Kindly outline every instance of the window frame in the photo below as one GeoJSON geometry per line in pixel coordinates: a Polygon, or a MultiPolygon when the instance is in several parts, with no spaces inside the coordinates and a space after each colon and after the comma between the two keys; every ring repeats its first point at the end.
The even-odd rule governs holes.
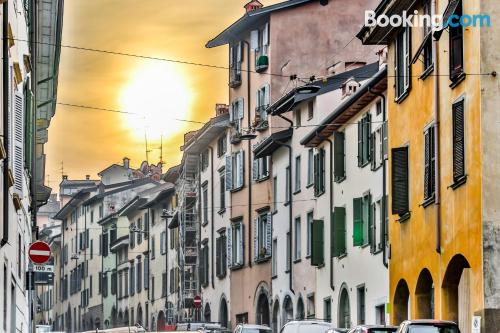
{"type": "Polygon", "coordinates": [[[398,103],[402,101],[408,94],[411,88],[411,28],[407,27],[400,30],[397,34],[395,40],[395,62],[394,66],[395,86],[395,101],[398,103]],[[403,68],[401,73],[400,71],[402,66],[403,68]]]}

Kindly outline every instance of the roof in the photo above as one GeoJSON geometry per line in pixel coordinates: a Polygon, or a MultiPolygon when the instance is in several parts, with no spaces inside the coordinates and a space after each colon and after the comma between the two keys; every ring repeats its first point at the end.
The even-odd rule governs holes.
{"type": "Polygon", "coordinates": [[[126,169],[125,168],[123,165],[115,164],[117,163],[113,164],[107,167],[103,170],[98,173],[99,177],[100,176],[107,171],[113,168],[122,168],[126,169]]]}
{"type": "Polygon", "coordinates": [[[61,187],[72,186],[82,186],[86,185],[90,186],[94,186],[100,181],[98,180],[73,180],[66,179],[62,180],[59,186],[61,187]]]}
{"type": "Polygon", "coordinates": [[[177,180],[179,176],[180,169],[180,165],[176,165],[169,168],[166,172],[163,177],[163,180],[167,182],[176,183],[177,180]]]}
{"type": "Polygon", "coordinates": [[[84,199],[91,191],[97,189],[95,188],[90,188],[92,189],[86,188],[88,189],[83,189],[74,194],[70,200],[61,208],[53,218],[54,219],[61,220],[65,218],[69,212],[70,212],[81,203],[84,199]]]}
{"type": "Polygon", "coordinates": [[[189,153],[200,153],[207,148],[210,143],[227,129],[229,125],[229,113],[224,113],[212,118],[187,141],[184,145],[182,150],[189,153]]]}
{"type": "Polygon", "coordinates": [[[373,62],[373,63],[348,71],[346,71],[330,77],[326,81],[319,80],[303,86],[295,88],[279,99],[270,106],[268,110],[268,114],[277,115],[285,113],[291,110],[299,104],[315,97],[341,88],[344,82],[349,79],[352,78],[359,82],[365,80],[376,74],[379,69],[379,62],[373,62]]]}
{"type": "Polygon", "coordinates": [[[283,143],[287,141],[292,137],[293,133],[293,128],[288,128],[288,129],[274,133],[259,144],[254,150],[254,157],[259,158],[269,156],[276,150],[281,147],[283,143]]]}
{"type": "Polygon", "coordinates": [[[116,189],[101,193],[92,197],[85,201],[86,206],[87,205],[97,201],[107,196],[134,188],[142,185],[151,183],[155,184],[159,183],[155,181],[150,178],[144,178],[142,179],[134,180],[130,182],[130,184],[122,187],[116,188],[116,189]]]}
{"type": "Polygon", "coordinates": [[[139,207],[139,209],[145,209],[151,207],[155,205],[159,202],[165,199],[169,196],[175,193],[175,189],[174,185],[170,183],[162,184],[163,185],[170,185],[168,186],[164,186],[165,188],[161,190],[153,197],[148,200],[144,204],[139,207]]]}
{"type": "Polygon", "coordinates": [[[375,74],[371,79],[364,83],[361,87],[357,89],[355,93],[348,98],[342,103],[322,121],[320,125],[303,138],[300,143],[308,147],[315,147],[326,138],[333,134],[333,132],[342,126],[343,124],[377,97],[377,93],[383,93],[387,88],[387,67],[385,66],[375,74]]]}
{"type": "Polygon", "coordinates": [[[257,26],[260,25],[268,19],[271,13],[300,6],[316,0],[289,0],[283,2],[268,6],[245,13],[242,17],[232,24],[211,40],[207,42],[206,47],[211,48],[220,46],[240,40],[242,35],[257,26]]]}

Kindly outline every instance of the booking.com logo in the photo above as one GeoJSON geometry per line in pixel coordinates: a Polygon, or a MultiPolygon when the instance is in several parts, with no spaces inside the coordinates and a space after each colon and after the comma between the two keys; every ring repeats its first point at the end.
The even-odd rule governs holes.
{"type": "Polygon", "coordinates": [[[391,26],[394,27],[426,27],[430,26],[433,30],[449,27],[459,27],[457,26],[467,27],[473,26],[474,27],[490,27],[491,21],[490,16],[486,14],[482,14],[468,15],[464,14],[460,16],[454,15],[449,16],[446,22],[443,22],[443,15],[419,15],[417,9],[411,14],[404,10],[401,15],[393,14],[395,15],[388,16],[384,14],[377,16],[374,10],[365,11],[365,26],[372,27],[378,26],[383,27],[391,26]]]}

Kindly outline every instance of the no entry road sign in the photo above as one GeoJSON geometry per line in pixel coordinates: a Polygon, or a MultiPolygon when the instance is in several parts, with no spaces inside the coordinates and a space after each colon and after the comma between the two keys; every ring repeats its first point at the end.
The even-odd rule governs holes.
{"type": "Polygon", "coordinates": [[[49,259],[51,254],[51,250],[49,245],[46,243],[41,241],[37,241],[33,243],[32,243],[29,248],[28,254],[31,261],[36,264],[42,264],[46,263],[49,259]]]}
{"type": "Polygon", "coordinates": [[[202,303],[201,297],[198,295],[196,295],[193,300],[194,306],[194,307],[199,308],[201,307],[202,303]]]}

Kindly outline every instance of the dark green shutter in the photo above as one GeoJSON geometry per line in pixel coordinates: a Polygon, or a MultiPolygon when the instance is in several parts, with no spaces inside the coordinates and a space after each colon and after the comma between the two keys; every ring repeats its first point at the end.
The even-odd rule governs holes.
{"type": "Polygon", "coordinates": [[[317,196],[319,193],[319,176],[318,178],[319,172],[319,154],[315,154],[314,157],[313,169],[314,173],[314,194],[317,196]]]}
{"type": "Polygon", "coordinates": [[[322,148],[319,153],[319,166],[320,170],[319,179],[320,179],[319,194],[320,194],[324,193],[325,189],[325,150],[322,148]]]}
{"type": "Polygon", "coordinates": [[[362,246],[363,244],[363,225],[362,208],[363,210],[362,198],[354,198],[353,201],[353,246],[362,246]]]}
{"type": "Polygon", "coordinates": [[[345,134],[344,132],[334,132],[334,177],[335,181],[339,181],[345,178],[345,134]]]}
{"type": "Polygon", "coordinates": [[[464,130],[464,101],[462,100],[452,105],[453,131],[453,178],[455,182],[459,180],[465,176],[465,153],[464,130]]]}
{"type": "Polygon", "coordinates": [[[324,224],[323,220],[313,220],[312,229],[312,246],[311,261],[311,265],[315,266],[319,266],[324,264],[324,224]]]}
{"type": "Polygon", "coordinates": [[[365,158],[364,163],[371,161],[373,157],[370,150],[371,146],[371,114],[369,113],[365,115],[364,122],[364,135],[363,139],[364,141],[363,143],[365,151],[365,158]]]}
{"type": "Polygon", "coordinates": [[[358,162],[358,166],[361,166],[363,162],[362,155],[363,157],[363,139],[362,141],[363,133],[363,120],[362,120],[358,122],[358,157],[357,155],[358,162]]]}
{"type": "Polygon", "coordinates": [[[216,275],[219,276],[221,275],[221,237],[220,237],[216,239],[216,275]]]}
{"type": "Polygon", "coordinates": [[[431,128],[427,130],[424,134],[424,197],[425,199],[430,197],[430,172],[430,162],[431,158],[430,153],[430,131],[432,130],[432,126],[431,128]]]}
{"type": "Polygon", "coordinates": [[[333,223],[331,235],[331,239],[332,247],[331,245],[332,256],[337,257],[341,255],[346,253],[346,224],[345,222],[346,212],[344,207],[335,207],[333,215],[333,223]]]}
{"type": "Polygon", "coordinates": [[[392,148],[392,182],[391,186],[392,198],[392,213],[397,214],[401,216],[409,212],[409,204],[408,163],[408,146],[404,147],[392,148]]]}
{"type": "Polygon", "coordinates": [[[376,251],[376,234],[375,215],[373,213],[377,204],[374,203],[369,206],[369,236],[370,252],[373,253],[376,251]]]}

